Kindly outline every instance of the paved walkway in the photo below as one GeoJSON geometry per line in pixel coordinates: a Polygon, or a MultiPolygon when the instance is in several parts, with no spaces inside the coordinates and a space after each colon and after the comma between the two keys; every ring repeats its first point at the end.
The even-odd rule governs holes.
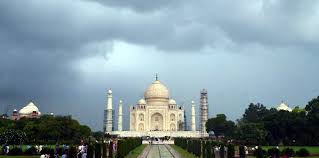
{"type": "Polygon", "coordinates": [[[180,158],[180,157],[176,151],[168,145],[161,144],[159,145],[149,145],[145,148],[143,152],[138,158],[180,158]]]}

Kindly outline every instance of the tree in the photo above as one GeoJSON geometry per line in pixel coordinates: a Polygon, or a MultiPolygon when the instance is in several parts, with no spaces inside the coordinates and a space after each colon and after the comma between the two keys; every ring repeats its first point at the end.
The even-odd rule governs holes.
{"type": "Polygon", "coordinates": [[[238,140],[241,140],[245,142],[245,144],[254,145],[258,145],[264,142],[265,141],[266,131],[263,125],[259,123],[242,123],[244,124],[239,124],[236,131],[236,135],[238,140]]]}
{"type": "Polygon", "coordinates": [[[243,115],[243,120],[244,122],[257,123],[262,122],[263,118],[269,113],[269,111],[263,104],[259,103],[256,104],[250,103],[248,108],[246,109],[244,114],[243,115]]]}
{"type": "Polygon", "coordinates": [[[223,135],[227,137],[231,137],[233,135],[235,128],[235,123],[232,121],[227,121],[227,118],[225,114],[217,114],[216,117],[208,119],[207,123],[206,124],[206,128],[207,132],[214,131],[215,135],[218,136],[223,136],[223,135]]]}

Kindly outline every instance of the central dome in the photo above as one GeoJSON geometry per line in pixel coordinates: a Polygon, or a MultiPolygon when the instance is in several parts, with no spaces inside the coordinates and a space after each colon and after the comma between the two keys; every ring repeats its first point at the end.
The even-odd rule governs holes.
{"type": "Polygon", "coordinates": [[[163,99],[168,100],[169,98],[169,92],[166,86],[165,86],[158,80],[157,80],[153,82],[147,89],[144,94],[144,96],[146,100],[153,99],[163,99]]]}

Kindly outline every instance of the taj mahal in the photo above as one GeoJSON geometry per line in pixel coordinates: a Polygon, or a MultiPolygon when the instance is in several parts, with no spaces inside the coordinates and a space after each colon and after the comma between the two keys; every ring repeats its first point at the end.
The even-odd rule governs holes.
{"type": "Polygon", "coordinates": [[[170,95],[168,88],[158,80],[157,75],[155,81],[150,85],[148,87],[144,93],[144,97],[138,100],[135,106],[130,106],[129,123],[129,131],[123,131],[122,122],[123,124],[123,102],[121,99],[119,102],[117,117],[117,130],[114,130],[114,121],[115,113],[113,109],[113,98],[112,91],[108,89],[107,96],[107,103],[104,112],[104,132],[121,137],[143,137],[147,136],[154,137],[163,137],[167,136],[174,137],[204,137],[208,136],[205,125],[208,118],[208,107],[207,90],[202,90],[201,94],[200,129],[196,131],[195,103],[193,100],[190,104],[191,108],[191,129],[186,130],[185,123],[185,110],[182,106],[178,106],[176,102],[170,95]]]}

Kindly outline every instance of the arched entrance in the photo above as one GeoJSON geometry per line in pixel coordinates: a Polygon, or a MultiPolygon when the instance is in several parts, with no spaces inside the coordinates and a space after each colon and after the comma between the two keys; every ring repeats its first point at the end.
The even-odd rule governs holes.
{"type": "Polygon", "coordinates": [[[163,129],[163,118],[162,114],[158,113],[154,113],[151,117],[151,119],[150,126],[152,131],[162,131],[163,129]]]}

